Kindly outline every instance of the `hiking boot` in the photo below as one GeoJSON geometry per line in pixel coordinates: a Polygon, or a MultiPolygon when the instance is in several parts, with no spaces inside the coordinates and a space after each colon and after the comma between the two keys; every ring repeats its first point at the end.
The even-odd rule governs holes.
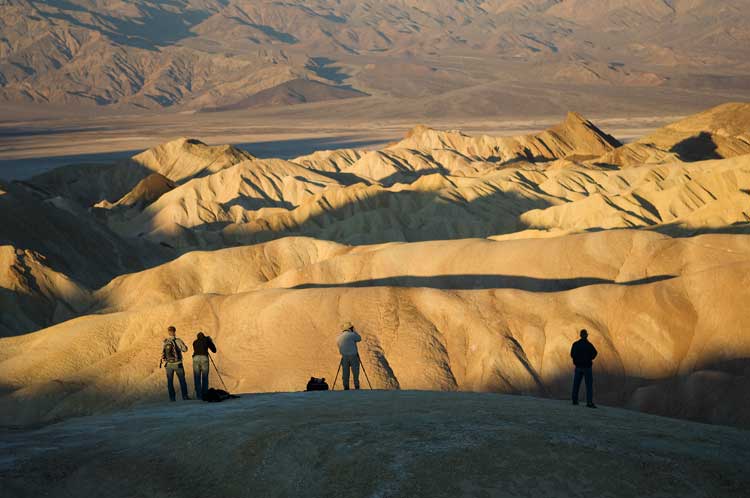
{"type": "Polygon", "coordinates": [[[575,406],[579,405],[579,402],[578,401],[572,401],[572,405],[577,405],[575,406]]]}
{"type": "Polygon", "coordinates": [[[588,403],[586,406],[589,408],[597,408],[597,406],[593,403],[588,403]]]}
{"type": "Polygon", "coordinates": [[[350,389],[349,386],[344,386],[344,390],[349,390],[350,389]]]}

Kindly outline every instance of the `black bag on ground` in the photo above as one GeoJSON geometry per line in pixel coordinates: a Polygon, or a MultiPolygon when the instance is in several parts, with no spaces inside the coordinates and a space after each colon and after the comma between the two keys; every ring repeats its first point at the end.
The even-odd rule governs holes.
{"type": "Polygon", "coordinates": [[[306,391],[324,391],[330,389],[324,378],[319,378],[311,377],[307,384],[306,391]]]}
{"type": "Polygon", "coordinates": [[[209,388],[202,397],[203,401],[210,402],[220,402],[229,399],[239,398],[239,396],[230,394],[226,391],[219,389],[209,388]]]}

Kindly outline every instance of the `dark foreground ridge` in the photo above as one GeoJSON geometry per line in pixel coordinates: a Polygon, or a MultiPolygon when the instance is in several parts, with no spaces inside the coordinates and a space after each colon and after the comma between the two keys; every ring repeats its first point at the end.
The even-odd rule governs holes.
{"type": "Polygon", "coordinates": [[[725,427],[705,425],[604,407],[594,410],[571,406],[568,402],[493,394],[411,391],[351,391],[252,395],[214,405],[194,401],[143,405],[109,415],[78,418],[36,430],[1,434],[0,476],[4,497],[85,496],[105,490],[108,498],[142,496],[355,497],[560,496],[688,496],[725,497],[744,495],[750,484],[750,432],[725,427]]]}

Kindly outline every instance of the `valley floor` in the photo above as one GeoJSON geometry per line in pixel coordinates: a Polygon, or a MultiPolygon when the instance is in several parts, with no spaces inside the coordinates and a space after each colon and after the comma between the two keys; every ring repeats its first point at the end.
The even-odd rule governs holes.
{"type": "Polygon", "coordinates": [[[571,406],[567,402],[506,395],[446,392],[390,391],[331,392],[248,395],[216,405],[196,401],[146,404],[108,415],[77,418],[35,430],[2,433],[0,476],[5,498],[48,496],[167,497],[245,496],[262,497],[456,497],[460,496],[619,497],[735,497],[744,495],[750,484],[750,433],[731,428],[699,424],[604,407],[594,410],[571,406]]]}

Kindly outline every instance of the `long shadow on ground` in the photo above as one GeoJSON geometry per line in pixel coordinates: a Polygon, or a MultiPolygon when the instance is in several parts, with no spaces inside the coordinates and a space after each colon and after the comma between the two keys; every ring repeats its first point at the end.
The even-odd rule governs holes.
{"type": "Polygon", "coordinates": [[[310,283],[298,285],[293,289],[332,288],[350,288],[383,286],[394,287],[425,287],[438,289],[467,290],[494,289],[508,288],[534,292],[559,292],[592,285],[612,284],[629,286],[647,284],[672,279],[675,275],[659,275],[626,282],[617,282],[612,280],[590,277],[555,279],[550,279],[508,275],[459,275],[419,276],[399,276],[340,283],[310,283]]]}

